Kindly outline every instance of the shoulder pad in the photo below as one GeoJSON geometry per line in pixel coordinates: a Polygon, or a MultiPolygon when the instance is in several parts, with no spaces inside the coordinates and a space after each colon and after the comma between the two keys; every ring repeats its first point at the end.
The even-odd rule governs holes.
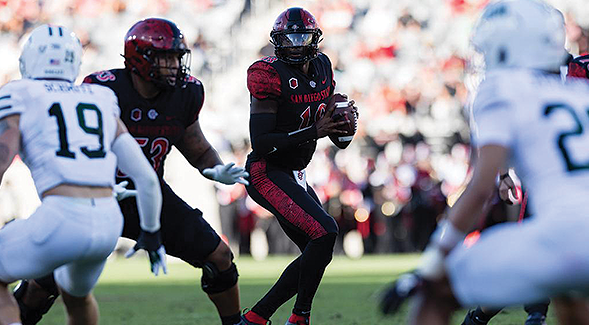
{"type": "Polygon", "coordinates": [[[187,75],[185,81],[187,83],[193,83],[198,85],[202,85],[202,82],[198,79],[195,77],[191,75],[187,75]]]}
{"type": "Polygon", "coordinates": [[[96,72],[92,74],[85,77],[83,81],[85,83],[90,83],[103,82],[114,81],[116,80],[116,76],[109,70],[105,70],[97,72],[96,72]]]}
{"type": "Polygon", "coordinates": [[[247,86],[252,96],[260,100],[272,98],[273,99],[280,97],[281,93],[281,82],[280,77],[275,68],[263,59],[274,57],[267,57],[256,62],[249,67],[247,73],[247,86]]]}

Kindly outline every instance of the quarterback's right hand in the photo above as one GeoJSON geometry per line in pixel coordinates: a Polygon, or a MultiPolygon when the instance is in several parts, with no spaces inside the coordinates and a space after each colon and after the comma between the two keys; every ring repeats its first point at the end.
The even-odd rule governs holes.
{"type": "Polygon", "coordinates": [[[153,233],[147,231],[141,230],[136,244],[125,254],[126,259],[132,256],[140,249],[143,249],[147,251],[149,257],[151,268],[151,272],[157,276],[159,273],[159,269],[161,268],[164,274],[167,274],[166,253],[164,247],[161,243],[161,235],[159,230],[153,233]]]}
{"type": "Polygon", "coordinates": [[[127,184],[128,186],[128,181],[123,181],[113,186],[113,196],[119,201],[123,200],[129,197],[135,197],[137,194],[137,190],[131,190],[126,188],[127,184]]]}

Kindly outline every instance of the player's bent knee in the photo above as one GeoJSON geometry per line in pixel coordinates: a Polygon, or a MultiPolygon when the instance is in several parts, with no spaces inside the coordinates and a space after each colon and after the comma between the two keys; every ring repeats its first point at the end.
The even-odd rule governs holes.
{"type": "Polygon", "coordinates": [[[237,283],[239,274],[238,273],[236,265],[232,262],[230,267],[226,270],[220,271],[214,263],[206,261],[202,264],[203,276],[202,274],[201,283],[202,289],[208,294],[215,294],[223,292],[233,287],[237,283]]]}
{"type": "Polygon", "coordinates": [[[317,247],[321,253],[321,254],[315,256],[316,259],[315,262],[324,266],[326,266],[331,262],[333,255],[333,251],[337,237],[337,233],[329,233],[311,241],[311,244],[317,247]]]}
{"type": "Polygon", "coordinates": [[[231,250],[228,245],[221,240],[219,244],[216,248],[208,257],[207,255],[206,261],[213,263],[220,269],[224,269],[229,268],[233,260],[234,256],[231,250]]]}

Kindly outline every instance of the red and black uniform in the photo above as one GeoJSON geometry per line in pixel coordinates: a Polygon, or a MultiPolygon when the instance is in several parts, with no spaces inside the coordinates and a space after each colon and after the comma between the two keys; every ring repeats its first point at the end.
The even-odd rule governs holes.
{"type": "MultiPolygon", "coordinates": [[[[115,69],[98,72],[84,78],[84,83],[96,83],[110,88],[116,93],[121,111],[121,119],[138,143],[160,177],[163,199],[161,217],[161,226],[162,240],[168,254],[180,258],[194,266],[200,266],[200,261],[214,251],[221,239],[204,219],[200,210],[192,208],[173,192],[163,179],[164,161],[173,146],[182,141],[186,129],[197,120],[204,101],[204,88],[199,80],[190,75],[184,87],[170,88],[162,91],[156,97],[149,99],[144,98],[134,89],[129,71],[125,69],[115,69]]],[[[124,218],[123,236],[136,240],[140,231],[138,211],[135,198],[129,198],[119,202],[124,218]]],[[[127,179],[130,183],[129,188],[134,187],[131,181],[118,171],[117,182],[127,179]]]]}
{"type": "Polygon", "coordinates": [[[572,78],[570,77],[578,78],[582,78],[589,79],[589,71],[588,67],[589,63],[589,55],[582,55],[573,59],[571,58],[568,63],[568,67],[567,78],[572,78]]]}
{"type": "Polygon", "coordinates": [[[276,114],[269,114],[268,123],[254,122],[265,114],[252,114],[250,118],[250,133],[253,150],[248,157],[246,168],[250,175],[247,190],[252,199],[275,215],[281,226],[290,239],[298,246],[303,254],[290,264],[276,284],[251,310],[267,319],[284,303],[296,294],[295,310],[309,311],[313,297],[317,289],[325,268],[331,259],[335,240],[338,230],[336,222],[323,208],[319,199],[311,187],[305,183],[300,186],[295,177],[308,165],[316,148],[317,132],[314,124],[325,112],[327,103],[334,90],[333,71],[328,57],[320,53],[318,57],[310,61],[309,74],[305,74],[297,66],[288,64],[274,57],[266,57],[252,64],[248,70],[247,85],[251,95],[258,100],[275,100],[278,108],[276,114]]]}

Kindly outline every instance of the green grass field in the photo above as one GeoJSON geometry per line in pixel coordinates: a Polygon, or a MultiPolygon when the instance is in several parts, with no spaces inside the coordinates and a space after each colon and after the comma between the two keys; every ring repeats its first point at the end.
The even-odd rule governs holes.
{"type": "MultiPolygon", "coordinates": [[[[127,260],[115,258],[109,260],[95,292],[100,307],[101,324],[148,325],[152,324],[163,325],[211,325],[220,324],[214,307],[200,288],[200,270],[194,269],[183,263],[172,263],[166,276],[153,277],[149,272],[147,260],[142,258],[127,260]]],[[[326,273],[314,302],[312,317],[312,325],[336,325],[406,324],[405,312],[397,317],[384,318],[376,312],[376,300],[379,290],[401,273],[411,269],[416,265],[418,256],[414,255],[390,255],[366,257],[358,260],[351,260],[341,256],[334,258],[326,273]]],[[[270,257],[261,263],[249,258],[239,258],[236,262],[239,269],[242,307],[250,307],[261,297],[277,278],[283,269],[293,258],[288,256],[270,257]]],[[[526,316],[522,308],[516,308],[501,312],[490,324],[523,324],[526,316]]],[[[65,324],[65,313],[60,299],[46,317],[40,324],[65,324]]],[[[282,325],[290,314],[292,307],[293,299],[280,309],[272,318],[274,324],[282,325]]],[[[455,314],[454,324],[460,324],[464,311],[455,314]]],[[[554,318],[551,314],[548,324],[557,324],[554,318]]]]}

